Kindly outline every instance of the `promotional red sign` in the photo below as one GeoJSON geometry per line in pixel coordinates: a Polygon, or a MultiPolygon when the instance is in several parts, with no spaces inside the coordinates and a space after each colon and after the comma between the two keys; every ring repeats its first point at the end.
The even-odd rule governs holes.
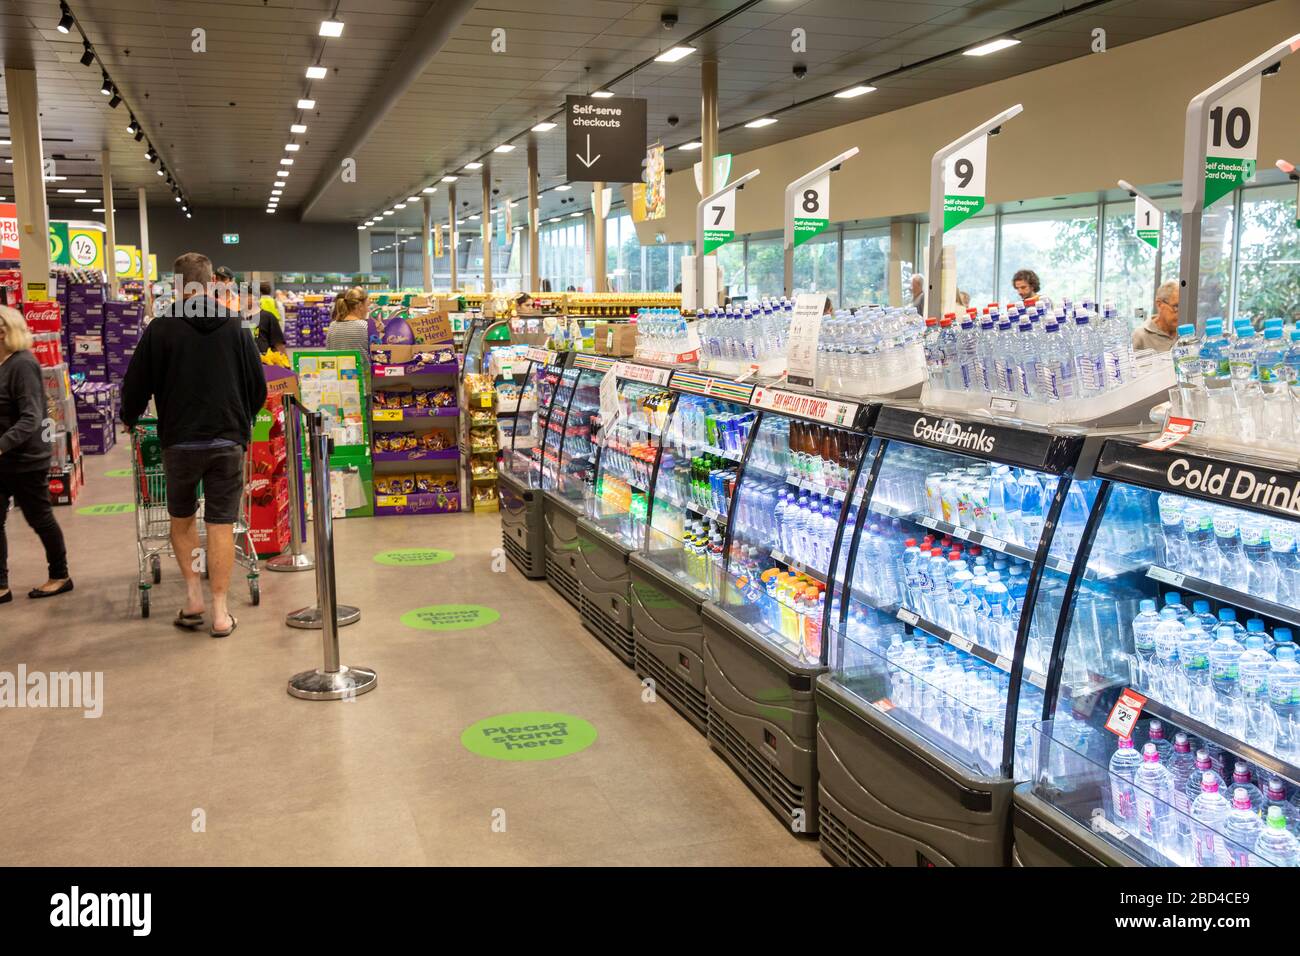
{"type": "Polygon", "coordinates": [[[8,259],[17,260],[20,254],[19,249],[19,237],[16,204],[12,203],[0,203],[0,259],[8,259]]]}
{"type": "Polygon", "coordinates": [[[23,307],[24,316],[30,330],[34,333],[55,332],[61,331],[61,327],[59,303],[55,301],[24,302],[23,307]]]}

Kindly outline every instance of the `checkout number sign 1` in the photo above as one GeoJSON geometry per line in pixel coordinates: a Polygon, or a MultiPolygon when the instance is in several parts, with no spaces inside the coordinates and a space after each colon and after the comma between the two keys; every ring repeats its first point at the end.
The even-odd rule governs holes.
{"type": "Polygon", "coordinates": [[[1212,104],[1208,112],[1204,183],[1204,208],[1208,209],[1212,204],[1239,186],[1254,178],[1258,148],[1261,77],[1257,75],[1248,82],[1226,94],[1212,104]]]}

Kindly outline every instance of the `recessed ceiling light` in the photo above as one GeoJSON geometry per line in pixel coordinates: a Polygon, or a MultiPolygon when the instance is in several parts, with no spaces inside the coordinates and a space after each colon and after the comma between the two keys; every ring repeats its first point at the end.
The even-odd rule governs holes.
{"type": "Polygon", "coordinates": [[[341,36],[344,29],[344,22],[335,20],[325,20],[320,23],[319,36],[334,38],[341,36]]]}
{"type": "Polygon", "coordinates": [[[288,170],[280,170],[276,172],[276,176],[282,178],[286,178],[290,175],[288,170]]]}
{"type": "Polygon", "coordinates": [[[5,139],[0,139],[0,146],[11,146],[11,140],[7,138],[3,138],[5,139]]]}
{"type": "Polygon", "coordinates": [[[555,191],[564,192],[570,191],[572,188],[572,186],[568,184],[562,184],[554,187],[555,191]]]}
{"type": "Polygon", "coordinates": [[[590,95],[594,98],[612,98],[615,94],[610,91],[604,89],[595,91],[590,95]]]}
{"type": "Polygon", "coordinates": [[[60,188],[55,191],[61,194],[85,194],[88,190],[80,188],[60,188]]]}
{"type": "Polygon", "coordinates": [[[517,203],[513,201],[509,201],[508,205],[510,209],[516,208],[517,204],[517,203]]]}
{"type": "Polygon", "coordinates": [[[192,214],[187,212],[186,214],[186,218],[188,219],[192,219],[192,214]]]}
{"type": "Polygon", "coordinates": [[[75,203],[84,204],[96,204],[102,201],[101,199],[85,198],[78,198],[74,200],[75,203]]]}
{"type": "Polygon", "coordinates": [[[328,71],[322,66],[309,66],[306,70],[306,78],[315,80],[316,79],[322,79],[326,77],[328,71]]]}
{"type": "Polygon", "coordinates": [[[555,223],[561,221],[561,217],[553,217],[547,220],[550,223],[555,223]]]}
{"type": "Polygon", "coordinates": [[[298,100],[296,105],[298,109],[307,110],[315,109],[315,100],[311,99],[303,98],[298,100]]]}
{"type": "Polygon", "coordinates": [[[272,190],[272,194],[277,196],[282,194],[283,190],[280,188],[278,183],[276,188],[272,190]]]}
{"type": "Polygon", "coordinates": [[[289,128],[291,133],[298,134],[303,134],[307,132],[307,125],[294,123],[289,128]]]}
{"type": "Polygon", "coordinates": [[[685,151],[692,151],[700,149],[702,147],[702,143],[698,141],[693,141],[680,145],[678,148],[685,151]]]}
{"type": "Polygon", "coordinates": [[[436,192],[436,187],[427,187],[422,190],[422,193],[427,194],[431,194],[436,192]]]}
{"type": "Polygon", "coordinates": [[[963,55],[972,56],[985,56],[1018,44],[1022,41],[1012,38],[1000,38],[971,48],[963,51],[963,55]]]}
{"type": "Polygon", "coordinates": [[[294,159],[285,157],[279,160],[280,165],[289,166],[294,165],[294,159]]]}
{"type": "Polygon", "coordinates": [[[586,214],[583,212],[575,212],[570,214],[570,218],[580,218],[586,214]]]}
{"type": "Polygon", "coordinates": [[[481,217],[477,214],[473,214],[468,217],[472,221],[479,221],[481,217]]]}
{"type": "Polygon", "coordinates": [[[481,162],[476,161],[467,163],[464,168],[471,171],[481,169],[483,165],[481,162]]]}
{"type": "Polygon", "coordinates": [[[454,175],[447,175],[442,178],[441,182],[448,183],[453,183],[457,181],[458,177],[454,175]]]}
{"type": "Polygon", "coordinates": [[[665,51],[655,58],[655,62],[670,63],[677,62],[695,52],[695,48],[687,45],[677,45],[665,51]]]}
{"type": "Polygon", "coordinates": [[[416,196],[408,197],[407,203],[412,204],[420,201],[420,197],[416,196]]]}
{"type": "Polygon", "coordinates": [[[390,216],[394,214],[392,210],[387,210],[382,213],[383,216],[390,216]]]}
{"type": "Polygon", "coordinates": [[[407,207],[405,203],[399,203],[392,207],[396,210],[401,210],[407,207]]]}
{"type": "Polygon", "coordinates": [[[363,231],[367,228],[367,224],[361,224],[363,225],[358,225],[357,228],[359,231],[363,231]]]}
{"type": "Polygon", "coordinates": [[[495,153],[508,153],[513,151],[516,147],[512,144],[507,143],[497,146],[494,150],[495,153]]]}
{"type": "Polygon", "coordinates": [[[557,124],[549,121],[544,121],[537,124],[531,128],[533,132],[547,132],[555,128],[557,124]]]}
{"type": "Polygon", "coordinates": [[[180,204],[182,200],[179,196],[175,196],[174,199],[175,203],[180,204]]]}
{"type": "Polygon", "coordinates": [[[101,213],[106,212],[106,207],[97,207],[92,210],[92,212],[101,213]]]}
{"type": "Polygon", "coordinates": [[[770,117],[763,117],[744,124],[746,128],[753,129],[762,128],[776,123],[777,119],[770,117]]]}
{"type": "Polygon", "coordinates": [[[833,94],[835,98],[850,99],[875,91],[876,87],[864,84],[851,87],[833,94]]]}
{"type": "Polygon", "coordinates": [[[274,214],[276,210],[273,208],[266,208],[266,213],[270,214],[274,214]]]}
{"type": "Polygon", "coordinates": [[[301,149],[301,145],[296,143],[290,143],[285,145],[285,150],[291,152],[296,152],[301,149]]]}

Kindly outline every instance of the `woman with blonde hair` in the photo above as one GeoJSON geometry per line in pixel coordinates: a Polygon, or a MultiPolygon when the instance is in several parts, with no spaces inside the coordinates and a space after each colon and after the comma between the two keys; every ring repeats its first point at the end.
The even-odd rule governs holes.
{"type": "Polygon", "coordinates": [[[368,294],[359,287],[352,287],[339,295],[335,300],[331,322],[326,334],[326,348],[332,350],[358,350],[369,356],[369,345],[368,294]]]}
{"type": "Polygon", "coordinates": [[[49,472],[51,452],[43,427],[47,416],[41,367],[31,352],[32,336],[22,315],[12,308],[0,306],[0,604],[13,601],[8,579],[8,549],[4,526],[11,499],[15,501],[27,522],[44,544],[49,576],[46,583],[29,591],[28,598],[44,598],[71,591],[74,585],[68,573],[66,549],[62,533],[54,516],[49,495],[49,472]]]}

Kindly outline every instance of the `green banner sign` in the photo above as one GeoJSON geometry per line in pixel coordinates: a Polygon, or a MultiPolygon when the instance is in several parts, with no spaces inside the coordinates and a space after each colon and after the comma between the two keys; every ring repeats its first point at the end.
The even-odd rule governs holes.
{"type": "Polygon", "coordinates": [[[71,265],[71,261],[69,249],[69,230],[67,222],[50,222],[49,228],[50,258],[52,263],[64,265],[71,265]]]}
{"type": "Polygon", "coordinates": [[[986,199],[982,196],[956,195],[944,195],[944,232],[947,232],[982,210],[986,199]]]}
{"type": "Polygon", "coordinates": [[[1206,156],[1204,191],[1204,208],[1208,209],[1212,204],[1230,193],[1239,186],[1254,178],[1257,160],[1238,157],[1220,157],[1206,156]]]}
{"type": "Polygon", "coordinates": [[[704,233],[704,252],[706,255],[720,247],[734,240],[735,236],[734,230],[706,229],[704,233]]]}

